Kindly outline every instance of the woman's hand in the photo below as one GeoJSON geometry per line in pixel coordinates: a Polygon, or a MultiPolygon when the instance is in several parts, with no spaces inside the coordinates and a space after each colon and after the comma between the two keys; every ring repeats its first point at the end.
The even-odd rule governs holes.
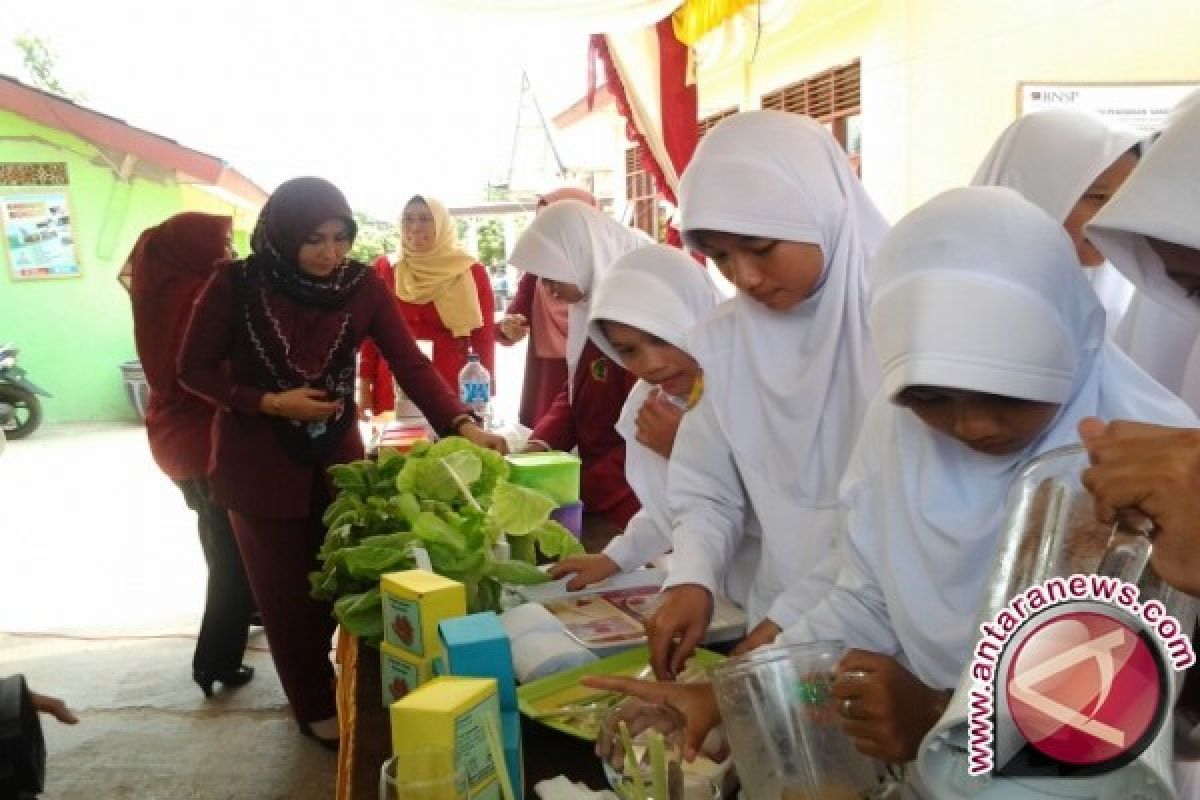
{"type": "Polygon", "coordinates": [[[549,452],[551,449],[548,444],[539,440],[530,439],[522,450],[521,453],[526,453],[549,452]]]}
{"type": "Polygon", "coordinates": [[[743,655],[764,646],[772,644],[781,631],[780,626],[768,619],[763,619],[735,648],[730,655],[734,657],[743,655]]]}
{"type": "Polygon", "coordinates": [[[51,715],[61,723],[72,725],[77,724],[79,720],[75,714],[69,709],[64,701],[58,698],[40,694],[30,691],[33,707],[37,712],[51,715]]]}
{"type": "Polygon", "coordinates": [[[357,395],[356,402],[359,419],[365,419],[368,413],[372,412],[374,404],[373,389],[371,385],[364,381],[360,386],[357,395]]]}
{"type": "Polygon", "coordinates": [[[905,763],[915,759],[921,742],[944,712],[951,693],[926,686],[891,657],[860,650],[850,650],[837,665],[832,693],[843,720],[843,729],[855,742],[856,748],[865,755],[893,763],[905,763]]]}
{"type": "Polygon", "coordinates": [[[283,392],[264,394],[260,403],[260,410],[264,413],[304,422],[320,422],[326,420],[338,410],[341,405],[340,401],[329,401],[327,392],[309,387],[302,387],[283,392]]]}
{"type": "MultiPolygon", "coordinates": [[[[680,712],[686,721],[683,747],[685,760],[694,760],[708,733],[719,724],[721,720],[712,683],[681,683],[646,681],[621,677],[587,676],[580,681],[584,686],[627,694],[647,702],[668,705],[680,712]]],[[[602,756],[606,756],[608,752],[597,752],[602,756]]],[[[598,751],[602,743],[598,740],[598,751]]]]}
{"type": "Polygon", "coordinates": [[[499,435],[485,431],[473,422],[465,422],[458,428],[457,435],[462,436],[478,446],[504,454],[508,453],[507,439],[499,435]]]}
{"type": "Polygon", "coordinates": [[[505,316],[498,324],[498,330],[504,344],[514,344],[522,340],[529,333],[529,327],[527,319],[523,315],[517,314],[505,316]]]}
{"type": "Polygon", "coordinates": [[[1080,422],[1079,431],[1093,465],[1082,476],[1083,484],[1094,496],[1096,518],[1105,523],[1114,522],[1122,510],[1134,509],[1150,517],[1156,528],[1150,564],[1166,583],[1190,594],[1200,595],[1200,430],[1180,429],[1123,421],[1106,424],[1094,417],[1080,422]]]}
{"type": "Polygon", "coordinates": [[[569,575],[575,576],[567,583],[567,589],[573,591],[581,589],[604,580],[619,572],[620,568],[613,560],[603,553],[571,556],[549,567],[548,574],[556,580],[569,575]]]}
{"type": "Polygon", "coordinates": [[[644,622],[652,664],[656,676],[661,680],[673,680],[704,637],[713,615],[714,601],[711,593],[705,587],[695,584],[681,584],[667,589],[661,593],[662,599],[654,613],[644,622]]]}
{"type": "Polygon", "coordinates": [[[683,417],[684,411],[669,400],[660,390],[656,390],[647,397],[638,413],[636,420],[636,438],[638,442],[665,458],[669,459],[671,454],[678,429],[683,417]]]}

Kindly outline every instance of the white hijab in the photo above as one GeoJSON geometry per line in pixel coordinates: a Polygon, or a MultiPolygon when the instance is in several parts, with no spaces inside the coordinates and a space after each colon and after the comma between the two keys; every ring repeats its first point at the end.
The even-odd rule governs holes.
{"type": "Polygon", "coordinates": [[[922,682],[938,687],[955,686],[977,636],[975,627],[1005,516],[1009,486],[1023,465],[1036,455],[1078,441],[1076,426],[1083,417],[1122,418],[1169,424],[1189,423],[1195,418],[1181,402],[1147,376],[1105,338],[1103,311],[1081,272],[1073,246],[1061,225],[1009,188],[977,187],[946,191],[900,221],[881,245],[874,267],[870,319],[883,371],[884,390],[873,404],[843,486],[843,500],[883,525],[877,532],[880,581],[891,621],[908,662],[922,682]],[[913,412],[889,403],[896,393],[915,385],[938,386],[1058,404],[1062,407],[1047,429],[1022,452],[1001,456],[981,454],[926,426],[913,412]]]}
{"type": "Polygon", "coordinates": [[[1132,357],[1193,406],[1200,411],[1200,353],[1195,352],[1200,335],[1200,305],[1166,274],[1164,264],[1147,242],[1147,236],[1200,250],[1200,90],[1186,97],[1170,116],[1162,135],[1153,143],[1125,185],[1088,226],[1088,235],[1140,292],[1134,308],[1137,317],[1122,327],[1118,339],[1132,357]]]}
{"type": "MultiPolygon", "coordinates": [[[[610,320],[632,326],[688,353],[687,335],[691,328],[711,312],[722,299],[707,270],[679,249],[665,245],[655,244],[635,250],[621,257],[597,287],[591,305],[589,334],[598,347],[619,364],[626,366],[610,343],[600,322],[610,320]]],[[[616,427],[627,443],[626,476],[632,488],[643,499],[645,490],[663,491],[667,461],[636,441],[636,419],[639,411],[655,387],[639,379],[626,401],[616,427]]]]}
{"type": "Polygon", "coordinates": [[[754,479],[770,482],[793,503],[822,507],[836,505],[836,488],[859,429],[865,409],[878,384],[878,368],[866,323],[867,263],[888,226],[866,194],[839,145],[821,125],[808,118],[775,110],[740,113],[721,122],[705,136],[680,181],[679,196],[684,239],[695,247],[694,232],[704,230],[815,244],[824,254],[825,270],[813,295],[790,310],[776,313],[740,292],[716,314],[733,313],[733,336],[724,327],[702,324],[692,336],[692,348],[701,365],[717,419],[740,464],[756,466],[754,479]]]}
{"type": "MultiPolygon", "coordinates": [[[[1002,186],[1014,189],[1062,224],[1092,182],[1122,155],[1138,144],[1140,137],[1135,132],[1112,128],[1098,115],[1075,109],[1053,109],[1026,115],[1009,125],[993,145],[971,181],[974,186],[1002,186]]],[[[1124,314],[1133,293],[1132,285],[1108,262],[1100,266],[1083,268],[1106,313],[1106,330],[1111,333],[1124,314]]]]}
{"type": "Polygon", "coordinates": [[[594,288],[620,256],[649,243],[649,239],[642,233],[621,224],[595,208],[575,200],[565,200],[548,206],[536,216],[530,226],[519,238],[509,259],[513,266],[543,278],[574,285],[584,294],[583,300],[569,305],[567,342],[568,388],[572,393],[575,371],[587,341],[589,309],[594,288]]]}

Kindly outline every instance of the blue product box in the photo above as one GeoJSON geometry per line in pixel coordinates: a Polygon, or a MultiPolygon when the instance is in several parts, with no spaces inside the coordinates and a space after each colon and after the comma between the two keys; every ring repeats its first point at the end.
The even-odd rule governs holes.
{"type": "Polygon", "coordinates": [[[492,610],[460,617],[441,620],[439,630],[445,656],[444,666],[449,675],[469,677],[494,678],[497,682],[501,712],[517,712],[516,682],[513,667],[510,642],[498,616],[492,610]]]}
{"type": "Polygon", "coordinates": [[[521,716],[519,711],[501,711],[502,732],[507,768],[513,785],[514,797],[521,798],[525,796],[521,734],[521,716]]]}

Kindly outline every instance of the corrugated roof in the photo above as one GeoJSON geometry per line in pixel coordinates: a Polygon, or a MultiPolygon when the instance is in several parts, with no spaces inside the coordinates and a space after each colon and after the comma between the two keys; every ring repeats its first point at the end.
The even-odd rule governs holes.
{"type": "Polygon", "coordinates": [[[70,100],[25,84],[12,77],[0,74],[0,109],[11,111],[42,125],[69,133],[100,147],[110,148],[175,171],[181,182],[217,186],[253,204],[260,205],[266,201],[267,195],[258,185],[219,158],[182,145],[174,140],[131,125],[120,119],[80,105],[70,100]]]}

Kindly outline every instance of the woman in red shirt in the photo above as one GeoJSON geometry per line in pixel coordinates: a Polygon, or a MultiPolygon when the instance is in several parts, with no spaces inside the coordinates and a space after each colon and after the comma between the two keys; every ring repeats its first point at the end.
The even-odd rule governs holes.
{"type": "Polygon", "coordinates": [[[478,444],[504,450],[503,440],[482,430],[416,346],[390,291],[367,266],[345,259],[357,231],[350,209],[339,189],[319,178],[296,178],[278,187],[262,210],[251,243],[251,257],[219,268],[198,299],[180,356],[180,380],[189,389],[217,406],[212,484],[215,500],[228,508],[281,681],[303,733],[335,748],[337,741],[333,674],[328,655],[334,624],[331,605],[311,598],[307,575],[318,568],[317,553],[326,535],[321,519],[330,498],[327,467],[363,457],[353,400],[354,354],[363,340],[370,335],[407,393],[441,434],[457,433],[478,444]]]}
{"type": "Polygon", "coordinates": [[[205,605],[193,659],[193,678],[208,696],[215,681],[229,688],[243,685],[253,677],[253,668],[242,664],[253,602],[227,511],[211,501],[208,478],[211,449],[211,433],[216,407],[186,390],[178,381],[176,366],[186,324],[196,297],[213,273],[216,262],[233,257],[230,241],[232,218],[187,211],[143,232],[129,257],[122,279],[131,293],[135,342],[151,394],[145,419],[151,454],[162,471],[179,487],[189,507],[196,513],[199,537],[208,568],[205,605]]]}
{"type": "MultiPolygon", "coordinates": [[[[401,220],[402,246],[401,258],[393,268],[384,257],[376,261],[375,268],[386,285],[393,287],[403,316],[415,338],[431,342],[433,346],[432,364],[451,387],[458,387],[458,374],[467,362],[468,348],[476,353],[495,381],[494,360],[494,296],[487,270],[459,246],[453,220],[444,206],[433,198],[414,196],[405,207],[401,220]]],[[[369,341],[362,349],[359,373],[362,380],[361,406],[378,412],[394,409],[395,401],[391,374],[380,360],[378,349],[369,341]]]]}

